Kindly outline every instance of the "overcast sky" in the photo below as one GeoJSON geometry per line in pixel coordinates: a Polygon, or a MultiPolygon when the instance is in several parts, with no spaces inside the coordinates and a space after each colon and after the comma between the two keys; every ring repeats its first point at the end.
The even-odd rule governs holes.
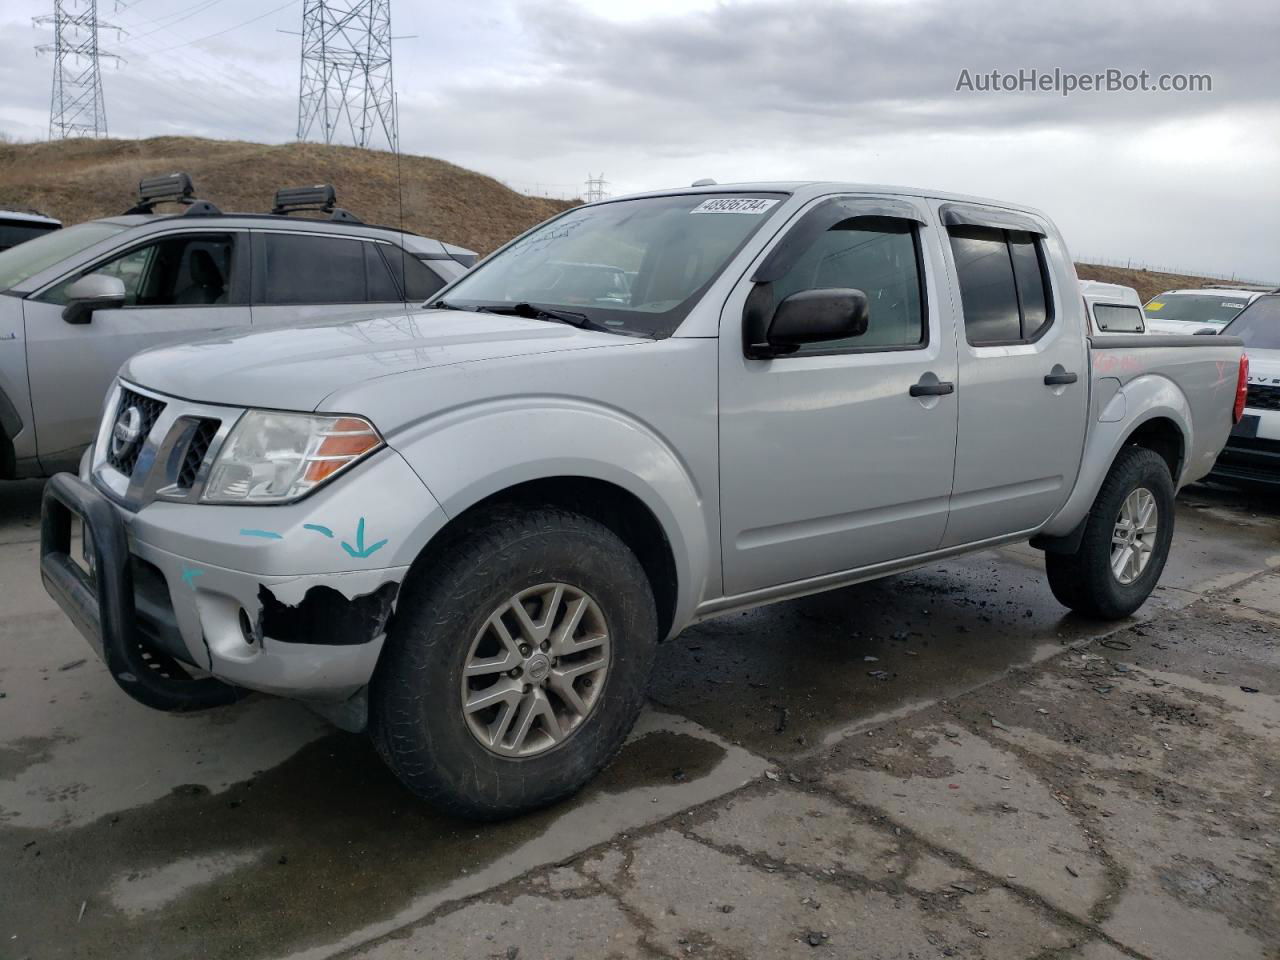
{"type": "MultiPolygon", "coordinates": [[[[718,180],[833,179],[918,185],[1036,204],[1057,219],[1075,256],[1119,258],[1280,281],[1280,5],[1274,0],[1038,3],[1013,0],[759,0],[713,3],[691,0],[549,2],[545,0],[392,0],[396,42],[395,63],[403,147],[500,177],[521,189],[576,195],[588,173],[604,173],[612,194],[683,184],[707,175],[718,180]],[[1211,75],[1212,92],[992,93],[955,90],[961,73],[1017,72],[1019,68],[1087,73],[1108,70],[1211,75]]],[[[291,140],[296,131],[299,39],[280,30],[299,30],[302,0],[99,0],[100,17],[126,28],[121,36],[105,32],[101,43],[128,58],[103,74],[112,135],[189,134],[277,142],[291,140]]],[[[50,10],[53,0],[4,0],[0,7],[0,133],[23,140],[47,136],[51,59],[32,50],[51,35],[30,18],[50,10]]]]}

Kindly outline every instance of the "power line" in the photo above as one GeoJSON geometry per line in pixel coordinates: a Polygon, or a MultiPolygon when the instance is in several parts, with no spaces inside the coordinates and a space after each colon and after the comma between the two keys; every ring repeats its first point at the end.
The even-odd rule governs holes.
{"type": "Polygon", "coordinates": [[[154,50],[149,55],[165,53],[222,36],[233,31],[260,21],[287,8],[295,6],[298,0],[286,0],[286,2],[263,13],[231,26],[179,44],[154,50]]]}
{"type": "Polygon", "coordinates": [[[54,42],[36,46],[38,53],[52,53],[54,59],[49,132],[50,139],[74,137],[105,137],[108,131],[100,68],[101,59],[121,60],[118,56],[99,48],[100,29],[119,29],[98,19],[97,0],[54,0],[54,13],[34,18],[35,24],[53,26],[54,42]]]}
{"type": "Polygon", "coordinates": [[[163,15],[148,21],[155,28],[147,32],[134,36],[133,39],[138,40],[166,31],[178,23],[183,22],[222,2],[222,0],[203,0],[186,12],[178,11],[172,14],[163,15]]]}

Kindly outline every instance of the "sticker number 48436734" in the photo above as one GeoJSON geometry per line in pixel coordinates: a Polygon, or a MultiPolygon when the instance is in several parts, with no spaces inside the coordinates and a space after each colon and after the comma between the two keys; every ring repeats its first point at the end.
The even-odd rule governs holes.
{"type": "Polygon", "coordinates": [[[751,214],[756,215],[763,214],[779,201],[775,198],[771,199],[746,197],[722,197],[705,200],[689,212],[693,214],[725,213],[730,214],[751,214]]]}

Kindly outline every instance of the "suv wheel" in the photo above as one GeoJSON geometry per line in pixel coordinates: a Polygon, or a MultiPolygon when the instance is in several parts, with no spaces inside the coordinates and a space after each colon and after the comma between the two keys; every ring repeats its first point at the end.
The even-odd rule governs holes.
{"type": "Polygon", "coordinates": [[[620,748],[641,709],[657,642],[656,608],[646,576],[636,557],[612,531],[593,520],[554,507],[494,513],[441,546],[436,560],[413,572],[402,588],[400,604],[371,686],[371,733],[382,757],[411,791],[451,815],[493,820],[544,806],[576,792],[608,763],[620,748]]]}
{"type": "Polygon", "coordinates": [[[1121,619],[1133,613],[1146,601],[1158,581],[1168,556],[1174,528],[1174,488],[1167,464],[1157,453],[1144,448],[1129,446],[1121,449],[1091,509],[1079,549],[1073,554],[1046,554],[1046,565],[1050,587],[1059,602],[1081,614],[1105,620],[1121,619]]]}

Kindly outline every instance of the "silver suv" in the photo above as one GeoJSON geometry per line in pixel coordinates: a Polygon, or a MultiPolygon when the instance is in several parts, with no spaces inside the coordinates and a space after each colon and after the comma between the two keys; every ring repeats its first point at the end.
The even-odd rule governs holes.
{"type": "Polygon", "coordinates": [[[334,188],[323,186],[280,190],[270,214],[222,213],[210,203],[196,199],[189,176],[178,174],[141,182],[138,203],[122,216],[105,218],[58,230],[0,253],[0,479],[44,475],[74,468],[83,450],[92,442],[104,399],[122,362],[140,350],[225,329],[277,326],[323,318],[370,315],[372,304],[401,310],[406,302],[420,303],[467,270],[476,258],[475,252],[392,228],[367,225],[337,206],[334,188]],[[179,203],[182,213],[157,214],[160,203],[179,203]],[[328,220],[291,217],[301,210],[328,214],[328,220]]]}

